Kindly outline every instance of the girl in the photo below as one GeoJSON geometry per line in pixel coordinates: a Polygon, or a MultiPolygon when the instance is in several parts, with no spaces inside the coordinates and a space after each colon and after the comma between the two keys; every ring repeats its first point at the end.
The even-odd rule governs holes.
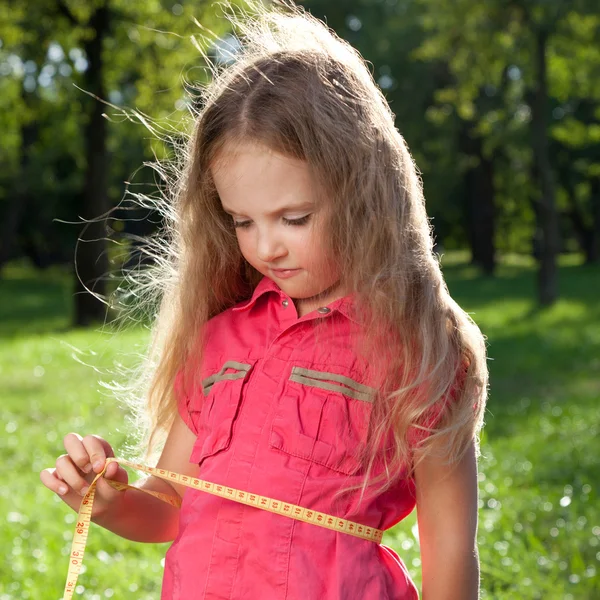
{"type": "MultiPolygon", "coordinates": [[[[300,8],[261,10],[243,26],[244,47],[234,62],[215,76],[203,99],[175,195],[173,228],[168,240],[175,274],[164,291],[148,365],[152,367],[146,410],[151,444],[164,439],[158,467],[323,512],[373,528],[388,530],[417,507],[425,600],[469,600],[478,598],[479,572],[476,542],[478,437],[488,388],[483,335],[449,295],[432,248],[432,238],[416,168],[385,101],[358,53],[300,8]]],[[[384,545],[149,477],[136,484],[139,488],[180,495],[184,500],[179,510],[137,490],[117,491],[100,479],[93,521],[128,539],[149,542],[174,541],[166,556],[162,598],[298,600],[417,599],[418,593],[400,556],[384,545]]],[[[69,433],[64,440],[66,453],[40,475],[44,484],[75,510],[93,477],[114,452],[103,438],[69,433]]],[[[111,462],[105,476],[126,482],[125,470],[111,462]]]]}

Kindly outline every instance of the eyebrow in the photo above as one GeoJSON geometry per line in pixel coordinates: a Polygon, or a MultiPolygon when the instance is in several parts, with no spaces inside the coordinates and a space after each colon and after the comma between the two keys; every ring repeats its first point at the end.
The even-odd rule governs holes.
{"type": "MultiPolygon", "coordinates": [[[[301,210],[305,209],[314,208],[314,202],[307,201],[296,205],[292,205],[280,208],[270,212],[266,213],[266,216],[272,217],[275,216],[279,216],[286,212],[297,210],[301,210]]],[[[243,216],[229,209],[222,203],[223,210],[230,215],[239,217],[243,216]]]]}

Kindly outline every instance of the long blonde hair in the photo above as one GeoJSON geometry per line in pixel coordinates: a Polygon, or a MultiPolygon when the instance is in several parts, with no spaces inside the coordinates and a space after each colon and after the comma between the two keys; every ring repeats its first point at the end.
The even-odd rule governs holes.
{"type": "Polygon", "coordinates": [[[142,414],[147,418],[147,442],[151,448],[168,430],[176,413],[175,377],[183,369],[186,386],[193,386],[197,369],[182,368],[201,357],[203,325],[213,316],[250,295],[260,277],[242,258],[230,219],[222,209],[209,169],[225,142],[252,141],[306,162],[323,194],[320,201],[328,203],[329,246],[340,262],[343,287],[355,294],[357,311],[362,318],[366,337],[362,352],[385,365],[371,419],[369,441],[361,458],[370,471],[386,437],[392,434],[394,443],[386,449],[384,474],[370,481],[386,491],[400,477],[410,476],[417,462],[433,452],[446,458],[449,464],[459,461],[473,440],[477,446],[487,394],[486,344],[477,326],[450,296],[433,249],[432,234],[426,212],[420,179],[403,138],[395,127],[393,114],[359,53],[319,21],[288,3],[283,7],[265,9],[255,4],[253,13],[233,21],[242,44],[231,64],[215,68],[211,84],[199,90],[194,128],[183,153],[183,161],[162,208],[166,221],[160,239],[158,261],[143,285],[160,281],[161,303],[153,328],[153,341],[144,367],[147,386],[142,414]]]}

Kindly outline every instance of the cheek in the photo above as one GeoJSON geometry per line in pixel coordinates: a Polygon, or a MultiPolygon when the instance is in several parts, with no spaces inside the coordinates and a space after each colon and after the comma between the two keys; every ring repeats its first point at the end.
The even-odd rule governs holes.
{"type": "Polygon", "coordinates": [[[297,228],[290,232],[287,232],[286,243],[289,250],[299,259],[304,263],[313,263],[318,252],[317,245],[318,241],[311,230],[304,228],[297,228]]]}
{"type": "Polygon", "coordinates": [[[240,251],[244,257],[248,262],[252,263],[254,258],[254,254],[252,250],[252,246],[251,239],[247,232],[245,232],[242,230],[237,230],[236,235],[240,251]]]}
{"type": "Polygon", "coordinates": [[[327,261],[327,253],[325,246],[321,224],[317,222],[310,228],[304,230],[298,237],[299,241],[299,245],[305,258],[314,264],[320,264],[327,261]]]}
{"type": "Polygon", "coordinates": [[[319,273],[323,279],[328,281],[339,276],[338,272],[339,268],[337,262],[334,258],[321,228],[316,226],[305,239],[304,248],[304,256],[308,262],[312,265],[316,273],[319,273]]]}

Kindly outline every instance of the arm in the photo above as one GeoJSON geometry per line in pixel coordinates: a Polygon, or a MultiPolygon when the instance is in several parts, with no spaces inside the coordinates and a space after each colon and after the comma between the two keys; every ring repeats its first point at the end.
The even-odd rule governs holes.
{"type": "MultiPolygon", "coordinates": [[[[120,493],[120,500],[115,502],[106,512],[92,519],[98,524],[125,538],[142,542],[160,542],[171,541],[177,536],[180,510],[148,494],[134,490],[127,490],[120,493]]],[[[197,465],[188,462],[196,438],[178,414],[176,416],[156,467],[197,478],[199,469],[197,465]]],[[[136,483],[135,487],[169,494],[182,496],[186,488],[179,484],[169,482],[150,475],[136,483]]]]}
{"type": "Polygon", "coordinates": [[[417,466],[415,472],[417,511],[421,554],[423,583],[423,600],[477,600],[479,596],[479,563],[476,538],[477,532],[478,489],[477,484],[477,463],[472,443],[463,459],[451,468],[438,458],[428,457],[417,466]]]}

